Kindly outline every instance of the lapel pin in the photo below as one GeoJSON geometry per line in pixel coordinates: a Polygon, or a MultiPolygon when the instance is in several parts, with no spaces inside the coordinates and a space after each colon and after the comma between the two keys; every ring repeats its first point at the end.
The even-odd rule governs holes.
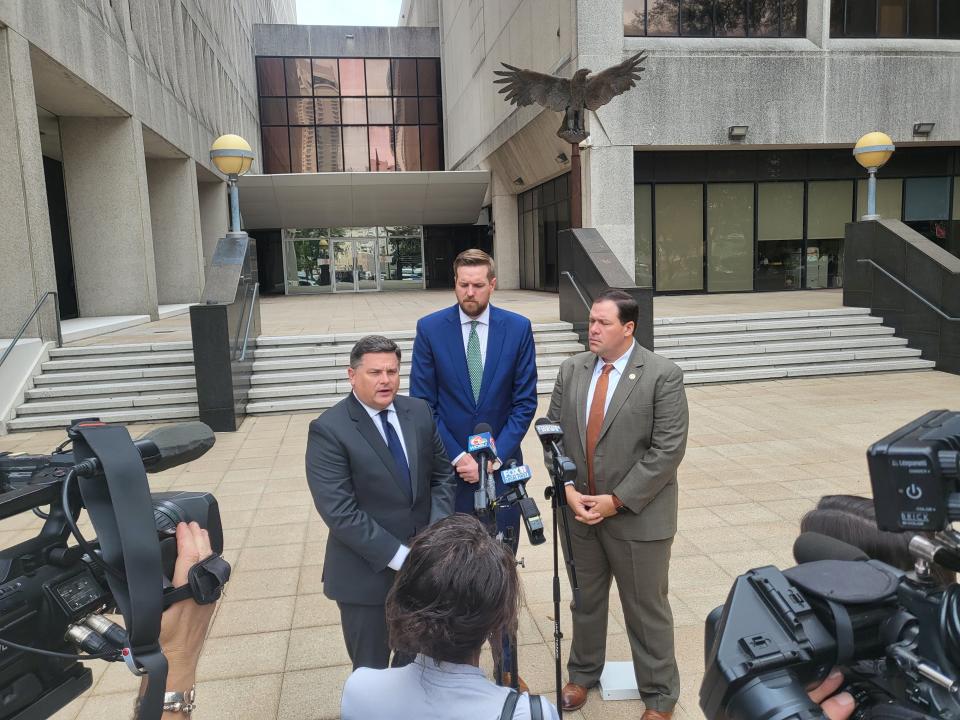
{"type": "Polygon", "coordinates": [[[636,374],[634,373],[630,373],[628,377],[629,380],[635,380],[636,378],[636,374]]]}

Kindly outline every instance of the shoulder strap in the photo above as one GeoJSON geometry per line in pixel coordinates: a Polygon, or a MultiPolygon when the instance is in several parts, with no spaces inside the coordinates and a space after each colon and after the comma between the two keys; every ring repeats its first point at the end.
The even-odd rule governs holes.
{"type": "Polygon", "coordinates": [[[529,695],[530,708],[531,720],[542,720],[542,704],[539,695],[529,695]]]}
{"type": "Polygon", "coordinates": [[[512,720],[516,706],[520,696],[518,692],[511,690],[506,697],[501,713],[500,720],[512,720]]]}

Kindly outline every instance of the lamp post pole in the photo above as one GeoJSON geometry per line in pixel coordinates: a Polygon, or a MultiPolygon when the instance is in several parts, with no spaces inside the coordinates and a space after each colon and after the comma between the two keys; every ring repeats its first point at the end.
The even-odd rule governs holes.
{"type": "Polygon", "coordinates": [[[895,150],[893,142],[889,136],[884,133],[875,131],[862,136],[857,142],[853,151],[854,158],[868,173],[867,198],[867,213],[860,218],[863,221],[873,221],[881,219],[877,211],[876,195],[877,191],[877,172],[890,158],[895,150]]]}
{"type": "Polygon", "coordinates": [[[238,194],[238,186],[237,182],[238,176],[235,174],[230,174],[228,179],[231,219],[231,226],[230,230],[232,234],[241,233],[240,216],[238,194]]]}
{"type": "Polygon", "coordinates": [[[867,214],[860,218],[865,221],[880,219],[876,211],[876,192],[877,184],[876,175],[878,167],[868,168],[867,208],[867,214]]]}

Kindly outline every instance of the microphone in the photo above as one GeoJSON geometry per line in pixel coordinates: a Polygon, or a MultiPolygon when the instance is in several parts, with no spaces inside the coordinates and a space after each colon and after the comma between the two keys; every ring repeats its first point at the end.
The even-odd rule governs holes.
{"type": "Polygon", "coordinates": [[[554,450],[554,447],[561,451],[557,453],[562,455],[562,449],[561,447],[564,434],[561,425],[553,422],[547,418],[538,418],[535,423],[535,430],[541,442],[547,450],[554,450]]]}
{"type": "MultiPolygon", "coordinates": [[[[216,436],[209,426],[199,421],[191,421],[157,427],[133,442],[148,473],[157,473],[197,459],[203,455],[215,444],[216,436]]],[[[101,471],[102,467],[98,458],[90,458],[75,466],[78,475],[91,476],[101,471]]]]}
{"type": "Polygon", "coordinates": [[[859,561],[866,561],[871,558],[859,548],[821,533],[813,532],[804,532],[797,537],[793,546],[793,553],[795,561],[799,564],[824,560],[859,561]]]}
{"type": "Polygon", "coordinates": [[[518,505],[531,546],[545,543],[544,527],[539,510],[534,499],[527,494],[524,484],[533,476],[528,465],[519,465],[516,460],[512,459],[507,462],[507,466],[500,471],[500,479],[509,489],[506,499],[510,503],[514,502],[518,505]]]}
{"type": "Polygon", "coordinates": [[[485,515],[489,510],[489,506],[495,495],[488,487],[488,480],[487,463],[496,459],[496,455],[491,425],[484,423],[480,423],[475,426],[474,434],[468,437],[467,444],[467,452],[477,460],[478,465],[479,481],[475,490],[474,501],[474,508],[478,515],[485,515]]]}

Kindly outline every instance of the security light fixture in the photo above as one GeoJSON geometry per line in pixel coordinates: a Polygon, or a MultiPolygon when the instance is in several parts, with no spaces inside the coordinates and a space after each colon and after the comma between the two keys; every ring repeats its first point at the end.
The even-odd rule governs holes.
{"type": "Polygon", "coordinates": [[[918,136],[929,136],[932,132],[935,126],[935,122],[918,122],[913,125],[913,135],[918,136]]]}
{"type": "Polygon", "coordinates": [[[350,40],[354,39],[354,35],[352,34],[345,34],[345,39],[349,39],[350,40]]]}
{"type": "Polygon", "coordinates": [[[522,186],[524,183],[523,177],[519,176],[513,180],[513,183],[518,186],[522,186]]]}
{"type": "Polygon", "coordinates": [[[731,140],[742,140],[746,137],[749,127],[748,125],[733,125],[728,128],[728,138],[731,140]]]}
{"type": "Polygon", "coordinates": [[[564,164],[568,161],[568,157],[566,153],[561,152],[555,157],[557,164],[564,164]]]}

